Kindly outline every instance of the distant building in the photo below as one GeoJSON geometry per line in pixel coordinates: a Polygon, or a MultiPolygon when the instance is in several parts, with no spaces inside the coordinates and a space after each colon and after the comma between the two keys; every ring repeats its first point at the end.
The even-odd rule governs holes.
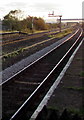
{"type": "Polygon", "coordinates": [[[83,21],[83,19],[61,19],[62,22],[70,22],[79,23],[83,21]]]}

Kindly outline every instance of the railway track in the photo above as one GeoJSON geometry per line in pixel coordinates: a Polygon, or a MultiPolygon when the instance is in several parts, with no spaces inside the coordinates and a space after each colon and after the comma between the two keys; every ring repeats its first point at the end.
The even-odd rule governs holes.
{"type": "MultiPolygon", "coordinates": [[[[7,38],[5,38],[6,40],[3,40],[3,42],[2,43],[0,43],[0,46],[5,46],[5,45],[13,44],[13,43],[21,42],[21,41],[26,41],[33,38],[39,38],[39,37],[43,37],[45,34],[52,35],[56,34],[60,32],[58,30],[51,30],[51,31],[41,32],[42,33],[26,34],[26,33],[22,33],[22,32],[16,32],[13,34],[13,33],[10,33],[11,34],[6,33],[2,35],[13,35],[17,33],[18,34],[18,36],[14,38],[11,39],[11,38],[10,39],[8,38],[9,40],[7,40],[7,38]],[[26,35],[26,36],[23,36],[23,35],[26,35]]],[[[62,31],[66,30],[66,29],[63,29],[62,31]]],[[[4,38],[4,36],[2,38],[4,38]]],[[[6,36],[5,37],[6,37],[6,36]]]]}
{"type": "MultiPolygon", "coordinates": [[[[39,34],[38,32],[37,34],[36,33],[37,38],[35,38],[35,34],[32,38],[32,34],[29,38],[29,36],[23,39],[20,39],[20,36],[19,39],[15,41],[11,40],[10,42],[8,41],[5,42],[7,43],[3,43],[2,45],[3,47],[2,48],[3,52],[1,57],[0,55],[0,58],[2,58],[9,55],[10,57],[10,55],[16,53],[14,52],[18,53],[21,49],[21,48],[27,50],[30,48],[31,48],[40,44],[47,43],[45,42],[51,41],[51,43],[53,39],[54,41],[55,36],[51,37],[48,36],[51,35],[55,35],[59,33],[60,32],[58,32],[54,30],[55,31],[47,32],[47,34],[45,33],[46,34],[42,33],[42,35],[40,32],[40,38],[39,36],[37,36],[38,33],[39,34]]],[[[63,31],[65,30],[64,28],[63,31]]]]}
{"type": "Polygon", "coordinates": [[[17,42],[25,41],[31,39],[31,38],[37,38],[37,37],[41,37],[47,33],[53,33],[54,32],[55,34],[56,30],[50,32],[49,31],[46,31],[46,32],[41,32],[41,33],[27,34],[27,33],[22,33],[22,32],[14,32],[14,33],[4,33],[4,34],[2,34],[3,35],[2,38],[3,38],[3,42],[2,43],[0,43],[0,46],[8,45],[8,44],[12,44],[17,42]],[[12,35],[11,37],[8,37],[8,38],[6,37],[7,35],[12,35]],[[14,36],[15,36],[15,39],[14,36]],[[4,40],[4,39],[6,39],[4,40]],[[17,34],[17,35],[16,34],[17,34]],[[16,36],[15,35],[16,35],[16,36]],[[13,37],[12,36],[13,36],[13,37]],[[11,37],[12,37],[12,38],[11,37]]]}
{"type": "Polygon", "coordinates": [[[3,83],[2,84],[2,102],[3,100],[2,107],[2,120],[28,120],[31,116],[35,110],[38,106],[41,101],[44,97],[56,79],[59,75],[64,66],[65,66],[71,55],[74,51],[82,39],[82,29],[80,28],[72,37],[66,40],[58,46],[57,46],[40,58],[25,68],[21,71],[16,74],[3,83]]]}

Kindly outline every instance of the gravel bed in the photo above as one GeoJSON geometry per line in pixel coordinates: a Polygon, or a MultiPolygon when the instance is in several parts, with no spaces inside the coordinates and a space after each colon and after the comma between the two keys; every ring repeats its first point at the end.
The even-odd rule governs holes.
{"type": "Polygon", "coordinates": [[[21,70],[25,67],[29,65],[31,63],[36,60],[40,57],[44,55],[46,52],[50,51],[50,50],[58,45],[66,39],[72,35],[72,34],[69,35],[63,38],[49,46],[33,54],[26,58],[11,66],[7,68],[1,72],[0,73],[0,77],[2,74],[2,81],[4,81],[11,77],[12,76],[16,73],[21,70]]]}
{"type": "MultiPolygon", "coordinates": [[[[41,37],[36,36],[38,37],[37,38],[33,38],[31,35],[32,38],[29,38],[29,37],[24,40],[20,41],[21,42],[17,42],[10,44],[4,45],[2,48],[2,50],[3,54],[2,52],[3,55],[8,53],[12,52],[21,48],[27,47],[34,44],[42,41],[43,40],[45,40],[49,38],[47,37],[49,36],[45,35],[41,37]]],[[[17,41],[18,41],[18,40],[17,39],[17,41]]]]}

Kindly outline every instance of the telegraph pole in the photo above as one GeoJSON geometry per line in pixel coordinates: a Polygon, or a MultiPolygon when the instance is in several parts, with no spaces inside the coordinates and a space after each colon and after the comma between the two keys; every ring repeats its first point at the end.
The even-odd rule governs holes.
{"type": "Polygon", "coordinates": [[[34,31],[33,32],[34,23],[34,17],[32,15],[32,34],[34,31]]]}
{"type": "Polygon", "coordinates": [[[60,31],[61,33],[61,19],[62,15],[54,15],[54,10],[51,15],[49,12],[48,17],[60,17],[60,18],[59,21],[60,19],[59,25],[60,31]]]}
{"type": "Polygon", "coordinates": [[[63,16],[59,16],[60,18],[60,33],[61,31],[61,17],[63,16]]]}
{"type": "Polygon", "coordinates": [[[35,17],[28,15],[31,19],[31,28],[33,34],[34,31],[34,18],[35,17]]]}

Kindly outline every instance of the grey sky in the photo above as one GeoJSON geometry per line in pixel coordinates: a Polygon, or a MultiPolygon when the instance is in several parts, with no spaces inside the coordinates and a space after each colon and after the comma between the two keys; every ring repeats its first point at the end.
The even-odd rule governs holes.
{"type": "Polygon", "coordinates": [[[48,17],[48,13],[54,11],[55,11],[55,13],[56,15],[61,14],[63,15],[63,18],[81,18],[82,16],[82,0],[57,0],[59,1],[55,0],[40,0],[42,1],[38,0],[4,0],[0,1],[0,13],[1,11],[0,18],[1,18],[10,12],[10,10],[20,9],[20,10],[24,11],[25,15],[31,15],[36,16],[43,17],[47,18],[48,17]]]}

